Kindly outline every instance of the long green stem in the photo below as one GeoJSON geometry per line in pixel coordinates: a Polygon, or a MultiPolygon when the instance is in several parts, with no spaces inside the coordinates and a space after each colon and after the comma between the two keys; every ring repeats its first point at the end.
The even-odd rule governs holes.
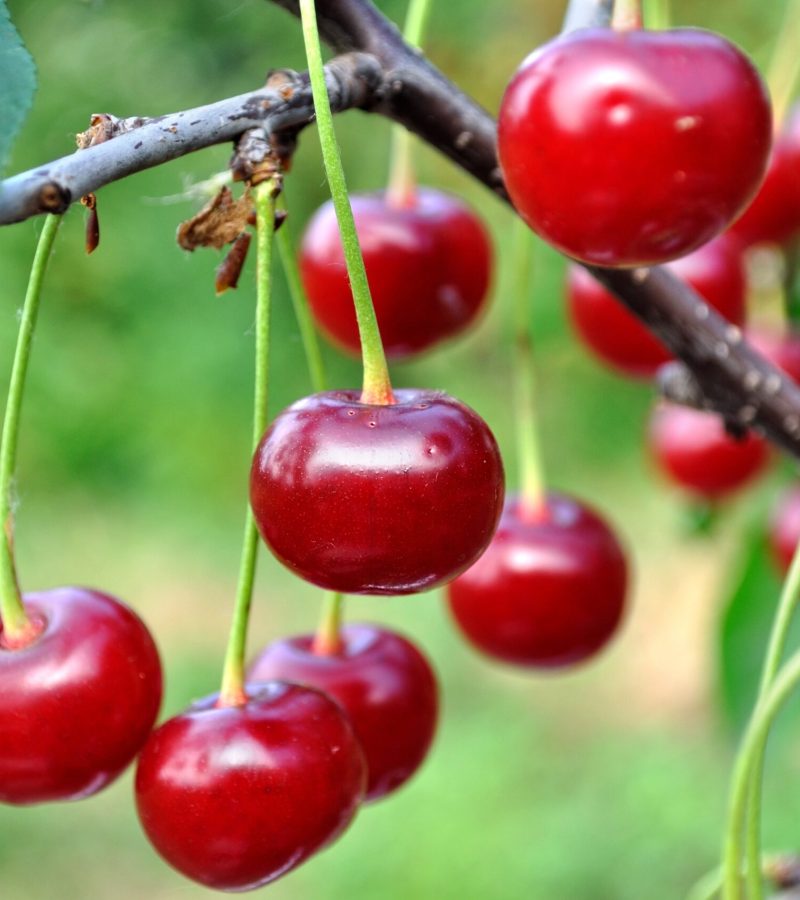
{"type": "Polygon", "coordinates": [[[614,5],[611,26],[615,30],[622,31],[642,28],[643,21],[642,12],[642,0],[614,0],[614,5]]]}
{"type": "Polygon", "coordinates": [[[773,104],[773,120],[776,131],[782,126],[800,73],[800,55],[797,51],[800,40],[800,0],[787,0],[783,19],[767,74],[767,79],[773,104]]]}
{"type": "Polygon", "coordinates": [[[647,0],[645,7],[646,14],[645,19],[648,30],[664,30],[669,29],[671,24],[670,5],[670,0],[647,0]]]}
{"type": "MultiPolygon", "coordinates": [[[[271,266],[275,213],[275,185],[270,179],[254,188],[257,225],[257,289],[255,335],[255,373],[253,427],[253,447],[256,447],[267,425],[267,411],[269,372],[269,340],[272,281],[271,266]]],[[[223,676],[218,705],[223,706],[237,706],[247,702],[244,687],[244,666],[247,632],[254,583],[258,544],[258,532],[248,503],[235,605],[223,670],[223,676]]]]}
{"type": "Polygon", "coordinates": [[[336,139],[325,78],[317,25],[314,0],[299,0],[303,34],[324,165],[341,234],[346,266],[353,296],[361,343],[364,373],[361,401],[368,404],[390,404],[394,402],[385,355],[371,298],[365,269],[348,195],[344,172],[336,139]]]}
{"type": "MultiPolygon", "coordinates": [[[[390,174],[386,200],[392,205],[398,207],[405,207],[413,204],[416,188],[412,162],[412,137],[407,128],[397,124],[392,131],[392,141],[390,155],[390,174]]],[[[407,11],[403,35],[406,43],[415,48],[419,48],[431,8],[430,0],[410,0],[407,11]]]]}
{"type": "Polygon", "coordinates": [[[0,521],[3,531],[0,554],[0,618],[2,622],[4,643],[9,646],[18,646],[27,642],[31,631],[31,625],[25,612],[17,579],[14,555],[14,482],[17,458],[19,425],[29,360],[38,313],[44,276],[62,216],[48,215],[45,220],[34,257],[22,311],[0,442],[0,521]]]}
{"type": "Polygon", "coordinates": [[[514,275],[513,292],[515,302],[514,313],[514,364],[515,421],[520,472],[520,490],[521,506],[526,517],[533,519],[541,518],[545,503],[545,490],[541,449],[536,421],[536,390],[531,337],[531,298],[535,293],[532,277],[532,263],[536,239],[520,219],[515,219],[513,226],[512,267],[514,275]]]}
{"type": "Polygon", "coordinates": [[[320,655],[333,655],[339,652],[343,646],[340,635],[344,598],[340,592],[330,591],[325,594],[323,611],[313,643],[313,652],[320,655]]]}

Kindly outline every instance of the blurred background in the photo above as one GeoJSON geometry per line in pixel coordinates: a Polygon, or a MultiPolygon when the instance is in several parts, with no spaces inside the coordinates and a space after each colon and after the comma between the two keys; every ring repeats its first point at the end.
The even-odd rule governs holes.
{"type": "MultiPolygon", "coordinates": [[[[439,592],[405,598],[352,600],[347,616],[386,622],[413,637],[434,660],[444,692],[441,730],[427,765],[399,795],[362,812],[341,842],[265,891],[278,900],[397,898],[509,900],[674,900],[716,862],[737,728],[748,704],[779,582],[761,548],[767,510],[792,470],[779,462],[758,486],[724,505],[710,533],[699,533],[685,499],[655,471],[642,442],[653,390],[612,375],[589,356],[569,330],[562,300],[563,262],[548,253],[535,315],[541,432],[549,482],[596,505],[617,528],[631,555],[635,579],[625,628],[603,655],[577,671],[545,677],[504,668],[479,658],[454,632],[439,592]],[[730,617],[732,597],[745,625],[730,617]]],[[[102,244],[90,259],[83,252],[84,210],[73,208],[63,226],[47,280],[22,424],[18,527],[19,569],[24,588],[83,583],[117,595],[138,609],[157,637],[166,669],[165,717],[217,688],[237,570],[249,464],[254,288],[252,258],[236,292],[214,297],[215,250],[186,254],[175,244],[175,227],[203,204],[186,189],[224,169],[230,148],[218,147],[111,185],[98,193],[102,244]]],[[[71,152],[91,113],[156,115],[255,89],[270,67],[305,67],[297,22],[264,0],[138,0],[11,0],[8,8],[38,66],[39,91],[8,168],[13,173],[71,152]]],[[[211,894],[171,871],[151,850],[135,819],[129,774],[90,802],[0,811],[0,895],[5,900],[198,897],[211,894]]],[[[464,196],[489,223],[498,259],[492,308],[476,331],[419,361],[393,367],[395,385],[443,388],[486,416],[506,454],[509,486],[516,484],[510,377],[508,266],[511,214],[499,201],[423,146],[417,153],[419,179],[464,196]]],[[[559,29],[562,2],[435,2],[426,48],[435,63],[493,112],[518,61],[559,29]]],[[[253,651],[274,636],[314,628],[319,592],[294,579],[264,552],[260,564],[251,633],[253,651]]],[[[800,846],[800,741],[789,710],[775,739],[767,782],[766,845],[774,849],[800,846]]],[[[761,65],[768,60],[784,4],[743,0],[723,5],[688,1],[674,4],[674,22],[714,28],[737,40],[761,65]]],[[[27,275],[41,221],[0,229],[0,381],[7,378],[27,275]]],[[[387,179],[388,123],[356,112],[336,118],[351,189],[375,190],[387,179]]],[[[311,390],[282,274],[277,275],[270,407],[275,412],[311,390]]],[[[293,235],[327,196],[315,131],[305,131],[286,189],[293,235]]],[[[325,347],[330,383],[347,388],[360,383],[359,365],[325,347]]],[[[402,0],[382,0],[377,5],[397,22],[405,15],[402,0]]]]}

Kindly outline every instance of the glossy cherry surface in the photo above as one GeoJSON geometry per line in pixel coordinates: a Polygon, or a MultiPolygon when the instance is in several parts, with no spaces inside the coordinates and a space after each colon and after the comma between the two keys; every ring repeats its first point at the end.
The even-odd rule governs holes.
{"type": "Polygon", "coordinates": [[[261,534],[277,558],[303,578],[320,586],[345,593],[402,594],[429,589],[450,580],[471,565],[489,543],[501,513],[504,492],[503,467],[495,439],[485,422],[470,408],[439,391],[398,390],[392,405],[362,405],[357,391],[326,392],[302,399],[279,414],[261,441],[254,456],[250,487],[251,505],[261,534]]]}
{"type": "Polygon", "coordinates": [[[525,60],[506,91],[499,114],[498,151],[504,179],[514,205],[532,229],[568,256],[602,266],[640,266],[664,262],[684,255],[721,233],[756,193],[765,170],[771,142],[771,113],[766,91],[755,68],[735,46],[714,33],[689,29],[652,32],[634,30],[580,29],[544,45],[525,60]]]}
{"type": "Polygon", "coordinates": [[[758,352],[782,370],[795,381],[800,383],[800,334],[793,331],[770,329],[760,327],[747,329],[747,339],[758,352]]]}
{"type": "Polygon", "coordinates": [[[750,432],[742,439],[733,438],[726,432],[721,416],[670,404],[662,404],[655,409],[651,417],[649,431],[650,448],[659,466],[676,483],[690,492],[707,499],[719,498],[745,486],[761,473],[769,461],[769,452],[767,443],[750,432]]]}
{"type": "Polygon", "coordinates": [[[796,548],[800,539],[800,486],[795,485],[783,493],[779,499],[772,513],[769,530],[769,541],[774,556],[782,572],[787,572],[796,548]]]}
{"type": "Polygon", "coordinates": [[[404,784],[419,767],[427,754],[436,730],[438,707],[438,686],[430,663],[412,643],[396,633],[372,624],[348,624],[340,630],[341,648],[333,655],[313,652],[314,635],[303,635],[275,641],[262,650],[248,671],[252,680],[281,679],[303,683],[322,690],[339,702],[346,712],[364,751],[368,768],[367,800],[375,800],[385,796],[404,784]]]}
{"type": "MultiPolygon", "coordinates": [[[[385,194],[351,195],[350,199],[380,331],[387,356],[394,358],[408,357],[464,330],[478,316],[486,299],[491,278],[492,254],[489,236],[478,217],[460,199],[429,188],[418,188],[408,202],[402,205],[393,204],[385,194]]],[[[331,201],[314,213],[301,243],[300,268],[304,286],[315,318],[326,334],[337,344],[351,353],[360,354],[360,341],[336,217],[331,201]]]]}
{"type": "Polygon", "coordinates": [[[742,215],[731,227],[731,232],[746,245],[761,243],[784,243],[800,230],[800,107],[794,107],[785,126],[775,138],[764,182],[755,198],[742,215]]]}
{"type": "Polygon", "coordinates": [[[339,835],[352,820],[363,797],[366,772],[363,753],[341,708],[321,692],[295,685],[276,683],[248,685],[248,702],[241,706],[216,707],[217,695],[203,699],[159,727],[149,739],[139,759],[135,785],[137,809],[146,834],[163,858],[186,876],[209,887],[231,891],[254,889],[288,872],[339,835]]]}
{"type": "Polygon", "coordinates": [[[458,626],[474,646],[489,656],[515,665],[542,668],[564,667],[584,661],[600,650],[618,629],[624,610],[628,576],[625,556],[612,530],[594,511],[570,497],[550,493],[543,508],[531,515],[515,497],[508,500],[494,540],[478,562],[448,586],[449,607],[458,626]]]}
{"type": "MultiPolygon", "coordinates": [[[[652,377],[660,366],[672,358],[671,354],[646,327],[584,269],[575,263],[568,267],[567,297],[570,316],[574,326],[588,347],[602,360],[626,375],[644,378],[652,377]]],[[[741,255],[733,242],[720,237],[688,255],[667,264],[667,268],[690,285],[729,321],[741,326],[745,313],[746,281],[741,255]]]]}
{"type": "Polygon", "coordinates": [[[86,588],[66,587],[24,595],[24,604],[31,620],[42,627],[37,637],[22,648],[8,649],[0,627],[0,802],[22,804],[81,798],[96,793],[120,774],[140,751],[152,728],[161,702],[162,676],[157,649],[147,629],[135,613],[113,597],[86,588]]]}

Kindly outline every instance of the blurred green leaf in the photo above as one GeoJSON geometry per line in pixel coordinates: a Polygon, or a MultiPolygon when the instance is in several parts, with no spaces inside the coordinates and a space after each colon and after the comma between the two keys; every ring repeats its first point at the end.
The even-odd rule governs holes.
{"type": "Polygon", "coordinates": [[[36,70],[35,65],[19,34],[11,21],[5,0],[0,0],[0,123],[0,172],[4,168],[8,160],[13,142],[31,106],[36,86],[36,70]]]}

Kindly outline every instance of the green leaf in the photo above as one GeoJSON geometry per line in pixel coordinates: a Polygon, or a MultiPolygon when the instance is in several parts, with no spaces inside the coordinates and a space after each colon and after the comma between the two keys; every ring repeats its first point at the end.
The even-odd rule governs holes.
{"type": "Polygon", "coordinates": [[[6,0],[0,0],[0,172],[4,169],[7,163],[12,145],[30,108],[36,86],[36,71],[34,63],[11,20],[7,7],[6,0]]]}

